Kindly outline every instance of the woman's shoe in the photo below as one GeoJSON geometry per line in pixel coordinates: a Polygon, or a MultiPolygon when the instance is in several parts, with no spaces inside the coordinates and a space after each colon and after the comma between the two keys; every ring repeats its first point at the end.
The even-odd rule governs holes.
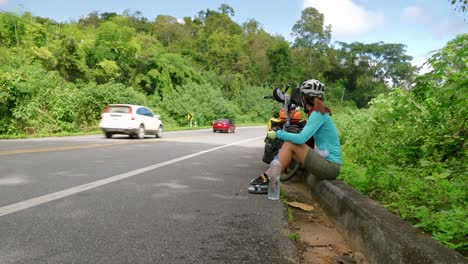
{"type": "Polygon", "coordinates": [[[250,183],[252,185],[261,185],[265,184],[268,185],[268,175],[265,173],[263,173],[263,175],[251,180],[250,183]]]}
{"type": "Polygon", "coordinates": [[[250,185],[248,188],[248,192],[254,194],[267,194],[268,192],[268,184],[266,183],[267,184],[255,185],[250,185]]]}

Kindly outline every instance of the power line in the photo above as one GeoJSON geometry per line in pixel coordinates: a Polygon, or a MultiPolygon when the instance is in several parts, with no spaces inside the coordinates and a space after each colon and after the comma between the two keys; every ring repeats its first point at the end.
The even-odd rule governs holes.
{"type": "MultiPolygon", "coordinates": [[[[15,18],[13,19],[18,19],[22,21],[23,23],[27,24],[47,33],[51,34],[60,38],[67,38],[71,39],[68,36],[59,34],[55,32],[50,31],[47,29],[43,27],[31,23],[23,18],[16,15],[11,14],[11,13],[4,10],[0,9],[0,13],[2,13],[6,15],[15,18]]],[[[67,76],[61,76],[62,78],[67,79],[70,77],[75,79],[79,79],[84,76],[82,76],[75,74],[67,72],[66,73],[67,76]]],[[[57,24],[60,26],[60,23],[57,24]]]]}
{"type": "MultiPolygon", "coordinates": [[[[20,20],[24,23],[34,27],[51,34],[56,36],[59,37],[67,37],[63,35],[61,35],[58,33],[50,31],[49,30],[45,28],[32,23],[17,15],[14,15],[9,12],[8,12],[4,10],[0,9],[0,13],[2,13],[6,15],[20,20]]],[[[60,23],[57,24],[60,25],[60,23]]]]}

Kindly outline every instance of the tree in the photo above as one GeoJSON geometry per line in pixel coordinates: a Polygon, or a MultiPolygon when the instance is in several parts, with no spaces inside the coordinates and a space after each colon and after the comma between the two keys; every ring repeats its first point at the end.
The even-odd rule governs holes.
{"type": "Polygon", "coordinates": [[[271,81],[276,84],[281,84],[288,83],[292,80],[290,79],[291,75],[291,67],[292,63],[291,60],[291,56],[289,46],[287,42],[283,40],[279,40],[270,47],[267,52],[268,57],[272,70],[270,76],[271,81]]]}
{"type": "Polygon", "coordinates": [[[153,24],[149,23],[147,18],[142,16],[142,14],[140,11],[136,11],[132,14],[131,15],[129,10],[124,10],[124,15],[128,18],[129,22],[129,26],[133,28],[138,32],[151,33],[152,25],[153,24]]]}
{"type": "Polygon", "coordinates": [[[230,35],[223,32],[215,32],[207,39],[208,47],[205,59],[209,66],[209,68],[220,74],[225,73],[233,72],[233,66],[236,64],[243,53],[242,46],[243,48],[243,42],[242,38],[238,35],[230,35]]]}
{"type": "Polygon", "coordinates": [[[57,68],[60,73],[65,80],[70,81],[74,81],[80,79],[85,79],[87,70],[86,59],[85,52],[80,46],[78,41],[73,38],[65,37],[59,41],[59,46],[55,49],[54,53],[57,60],[57,68]]]}
{"type": "Polygon", "coordinates": [[[452,4],[450,5],[455,5],[456,9],[462,12],[464,12],[468,11],[468,0],[450,0],[448,1],[452,4]]]}
{"type": "Polygon", "coordinates": [[[113,18],[118,16],[118,14],[114,12],[105,12],[100,14],[100,19],[103,21],[108,21],[112,19],[113,18]]]}
{"type": "Polygon", "coordinates": [[[99,26],[100,22],[99,14],[98,11],[93,11],[85,17],[80,19],[79,20],[79,24],[81,24],[85,26],[91,26],[96,28],[99,26]]]}
{"type": "Polygon", "coordinates": [[[349,60],[348,67],[358,66],[366,68],[373,80],[377,82],[387,82],[391,87],[396,86],[403,86],[408,89],[409,83],[414,73],[415,67],[410,64],[412,57],[405,54],[406,50],[405,51],[406,46],[403,44],[395,44],[379,42],[377,43],[366,44],[355,42],[350,44],[339,42],[341,49],[341,53],[345,58],[345,60],[349,60]]]}
{"type": "Polygon", "coordinates": [[[92,58],[90,61],[90,65],[97,65],[105,59],[117,62],[122,74],[120,75],[121,81],[126,82],[130,81],[130,76],[133,76],[135,72],[136,60],[135,55],[140,46],[134,39],[135,33],[135,29],[128,26],[128,21],[125,17],[117,16],[106,22],[102,23],[98,29],[94,48],[92,51],[92,58]]]}
{"type": "Polygon", "coordinates": [[[26,21],[30,22],[26,24],[25,27],[24,37],[21,37],[23,44],[28,47],[35,47],[33,46],[40,47],[46,45],[49,37],[53,38],[59,36],[50,33],[54,30],[48,30],[55,26],[59,24],[49,19],[44,19],[32,16],[31,12],[26,12],[22,14],[21,19],[22,21],[26,21]]]}
{"type": "Polygon", "coordinates": [[[295,37],[295,47],[304,47],[308,49],[309,61],[309,67],[312,75],[312,54],[314,49],[318,50],[322,49],[327,46],[331,38],[331,25],[324,26],[324,16],[316,8],[310,7],[303,10],[301,14],[301,18],[295,24],[292,29],[293,34],[295,37]]]}
{"type": "Polygon", "coordinates": [[[23,37],[26,31],[26,28],[21,18],[14,14],[10,13],[5,13],[0,15],[0,45],[10,47],[15,46],[19,46],[23,44],[23,37]]]}
{"type": "Polygon", "coordinates": [[[235,13],[234,9],[230,6],[226,4],[222,4],[218,10],[223,14],[233,17],[235,13]]]}
{"type": "Polygon", "coordinates": [[[229,16],[225,14],[215,13],[217,12],[213,13],[206,19],[204,29],[207,33],[211,35],[213,33],[217,31],[222,32],[224,32],[231,35],[238,35],[242,34],[242,28],[230,18],[229,17],[229,16]]]}
{"type": "Polygon", "coordinates": [[[245,60],[246,56],[246,45],[245,40],[242,34],[243,30],[240,26],[230,19],[226,14],[214,13],[206,19],[205,24],[197,33],[194,44],[196,48],[193,57],[207,69],[215,71],[217,73],[228,73],[244,71],[246,65],[245,60]],[[245,66],[241,67],[236,63],[240,63],[245,66]]]}
{"type": "Polygon", "coordinates": [[[271,37],[260,27],[260,23],[253,19],[251,19],[243,24],[243,33],[247,43],[246,52],[250,58],[251,63],[252,67],[251,69],[252,71],[248,73],[251,80],[257,83],[262,83],[265,81],[271,70],[270,63],[267,55],[267,51],[271,42],[271,37]]]}
{"type": "Polygon", "coordinates": [[[194,19],[198,25],[203,25],[207,19],[211,16],[215,14],[218,14],[218,12],[208,9],[204,10],[202,10],[198,12],[198,16],[194,19]]]}
{"type": "Polygon", "coordinates": [[[164,46],[168,46],[172,43],[186,39],[190,37],[190,31],[187,30],[188,28],[178,22],[177,19],[171,16],[160,15],[155,19],[154,26],[154,33],[164,46]]]}
{"type": "MultiPolygon", "coordinates": [[[[335,81],[342,79],[346,90],[359,107],[366,106],[369,101],[380,93],[389,91],[385,87],[400,87],[409,88],[413,79],[415,68],[410,62],[412,57],[405,54],[405,45],[401,44],[390,44],[381,42],[377,43],[367,44],[356,42],[350,44],[339,41],[340,48],[333,66],[335,81]]],[[[333,74],[326,74],[330,76],[333,74]]]]}

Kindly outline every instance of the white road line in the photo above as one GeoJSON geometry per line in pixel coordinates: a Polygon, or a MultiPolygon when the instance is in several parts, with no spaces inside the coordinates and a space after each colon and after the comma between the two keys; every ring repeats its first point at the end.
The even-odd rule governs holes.
{"type": "Polygon", "coordinates": [[[53,193],[16,203],[2,207],[0,207],[0,217],[6,215],[52,201],[72,195],[88,190],[110,183],[134,176],[168,165],[197,156],[231,146],[258,139],[264,137],[257,137],[225,145],[202,151],[167,161],[149,166],[113,176],[107,178],[81,185],[71,188],[53,193]]]}

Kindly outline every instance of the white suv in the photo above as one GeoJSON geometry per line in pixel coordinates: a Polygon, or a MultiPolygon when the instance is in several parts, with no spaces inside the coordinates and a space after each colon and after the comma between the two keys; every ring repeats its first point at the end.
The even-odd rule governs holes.
{"type": "Polygon", "coordinates": [[[142,139],[148,134],[154,135],[158,138],[162,138],[163,129],[163,125],[159,115],[155,115],[149,108],[140,105],[120,104],[109,104],[104,110],[101,116],[101,119],[99,127],[105,134],[106,138],[110,138],[115,134],[127,134],[132,138],[136,137],[142,139]]]}

